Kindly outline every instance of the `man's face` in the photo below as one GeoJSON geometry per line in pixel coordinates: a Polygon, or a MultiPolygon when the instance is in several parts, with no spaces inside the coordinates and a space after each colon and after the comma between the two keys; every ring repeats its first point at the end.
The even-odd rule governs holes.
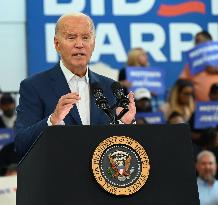
{"type": "Polygon", "coordinates": [[[208,181],[209,182],[214,180],[216,172],[216,164],[215,159],[211,156],[209,155],[205,155],[201,157],[201,158],[197,163],[197,170],[200,177],[206,181],[208,181]]]}
{"type": "MultiPolygon", "coordinates": [[[[86,70],[86,67],[89,62],[90,59],[93,51],[94,50],[95,40],[94,34],[92,29],[91,24],[88,18],[84,16],[68,16],[66,17],[65,17],[60,21],[59,28],[58,32],[54,39],[55,47],[57,51],[60,55],[62,59],[65,66],[70,70],[74,72],[74,71],[78,71],[85,75],[86,70]]],[[[79,74],[81,73],[77,73],[75,74],[79,74]]]]}

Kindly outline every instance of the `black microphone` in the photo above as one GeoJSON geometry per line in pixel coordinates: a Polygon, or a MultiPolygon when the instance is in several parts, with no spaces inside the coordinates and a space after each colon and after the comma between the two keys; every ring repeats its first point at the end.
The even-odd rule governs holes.
{"type": "Polygon", "coordinates": [[[104,96],[103,91],[98,83],[95,83],[91,84],[91,89],[93,93],[94,99],[95,97],[95,102],[98,108],[99,108],[104,111],[105,114],[110,118],[110,122],[113,124],[117,124],[116,118],[114,113],[112,111],[108,103],[108,101],[106,97],[104,96]]]}
{"type": "Polygon", "coordinates": [[[109,108],[108,102],[107,98],[103,95],[103,91],[100,87],[98,83],[93,83],[92,86],[93,94],[95,98],[97,107],[101,109],[105,109],[109,108]]]}
{"type": "Polygon", "coordinates": [[[129,110],[129,108],[128,107],[130,102],[128,98],[124,93],[124,91],[120,84],[121,83],[115,82],[113,84],[112,82],[111,88],[113,93],[116,98],[117,101],[116,105],[117,107],[121,107],[124,108],[120,113],[117,117],[116,115],[116,120],[120,120],[129,110]]]}
{"type": "Polygon", "coordinates": [[[128,109],[129,102],[130,102],[128,98],[124,93],[124,91],[120,84],[121,83],[115,82],[113,84],[112,82],[111,88],[113,93],[117,100],[117,102],[116,106],[119,107],[123,107],[124,109],[128,109]]]}

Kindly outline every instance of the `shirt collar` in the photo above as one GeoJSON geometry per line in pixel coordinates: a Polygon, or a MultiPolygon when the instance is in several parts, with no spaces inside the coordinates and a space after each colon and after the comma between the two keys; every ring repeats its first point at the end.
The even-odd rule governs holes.
{"type": "MultiPolygon", "coordinates": [[[[60,62],[60,66],[63,73],[67,81],[68,84],[74,76],[76,76],[80,78],[80,77],[71,72],[70,70],[66,68],[66,67],[63,63],[61,59],[60,62]]],[[[84,75],[86,83],[89,83],[88,68],[87,66],[87,70],[85,76],[84,75]]]]}
{"type": "MultiPolygon", "coordinates": [[[[198,183],[201,185],[208,186],[208,183],[199,176],[198,177],[198,183]]],[[[213,185],[215,181],[216,180],[214,180],[213,185]]]]}

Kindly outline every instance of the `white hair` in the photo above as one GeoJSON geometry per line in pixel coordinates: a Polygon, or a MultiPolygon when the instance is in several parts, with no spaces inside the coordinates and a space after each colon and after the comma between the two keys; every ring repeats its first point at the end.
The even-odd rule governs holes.
{"type": "Polygon", "coordinates": [[[207,156],[211,156],[214,160],[215,164],[216,162],[216,156],[214,155],[215,154],[210,151],[206,150],[203,151],[201,151],[197,156],[197,162],[200,162],[202,157],[207,156]]]}

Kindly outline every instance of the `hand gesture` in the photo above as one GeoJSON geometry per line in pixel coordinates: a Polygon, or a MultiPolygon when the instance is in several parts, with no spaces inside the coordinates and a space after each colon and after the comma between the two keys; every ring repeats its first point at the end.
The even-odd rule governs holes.
{"type": "Polygon", "coordinates": [[[59,100],[53,113],[50,118],[52,125],[57,125],[62,121],[63,121],[66,116],[77,102],[80,100],[79,94],[75,92],[73,93],[69,93],[65,95],[62,96],[59,100]]]}
{"type": "MultiPolygon", "coordinates": [[[[134,100],[134,96],[133,92],[130,92],[127,97],[128,97],[130,102],[129,105],[129,110],[121,119],[121,121],[125,124],[130,124],[134,121],[136,113],[136,109],[134,100]]],[[[119,114],[123,109],[124,108],[118,107],[116,110],[116,115],[120,115],[119,114]]]]}

